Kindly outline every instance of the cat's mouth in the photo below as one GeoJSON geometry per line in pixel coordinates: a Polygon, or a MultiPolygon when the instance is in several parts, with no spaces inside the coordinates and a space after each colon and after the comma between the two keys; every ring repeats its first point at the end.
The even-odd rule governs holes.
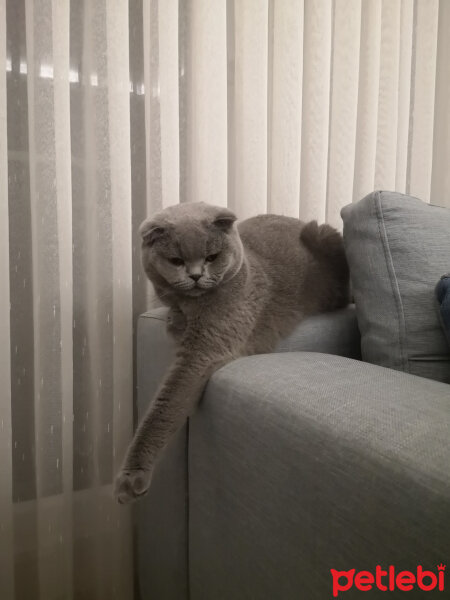
{"type": "Polygon", "coordinates": [[[210,287],[206,288],[201,286],[197,283],[195,283],[192,287],[188,289],[183,291],[183,293],[188,294],[186,295],[198,296],[205,293],[211,289],[210,287]]]}
{"type": "Polygon", "coordinates": [[[181,290],[183,294],[196,297],[206,293],[213,290],[215,286],[208,285],[206,287],[204,284],[197,282],[195,282],[192,286],[186,289],[181,290]]]}
{"type": "Polygon", "coordinates": [[[199,281],[193,282],[187,282],[185,281],[173,284],[174,289],[179,293],[181,293],[184,295],[197,297],[198,296],[206,293],[215,289],[217,285],[209,280],[205,281],[199,281]]]}

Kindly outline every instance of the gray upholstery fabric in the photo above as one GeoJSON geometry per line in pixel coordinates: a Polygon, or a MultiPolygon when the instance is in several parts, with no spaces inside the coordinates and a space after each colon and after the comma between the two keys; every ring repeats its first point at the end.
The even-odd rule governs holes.
{"type": "MultiPolygon", "coordinates": [[[[188,576],[187,571],[187,461],[186,457],[187,441],[187,432],[185,427],[176,437],[167,449],[162,460],[155,468],[152,484],[151,492],[135,505],[135,511],[138,551],[139,587],[142,600],[181,600],[187,597],[188,576]]],[[[137,348],[138,370],[138,417],[142,417],[174,353],[173,341],[166,335],[164,315],[167,311],[160,309],[139,317],[138,325],[137,348]]]]}
{"type": "Polygon", "coordinates": [[[360,348],[360,337],[354,304],[344,309],[307,318],[285,339],[278,345],[276,352],[306,351],[327,353],[359,359],[361,355],[360,348]]]}
{"type": "MultiPolygon", "coordinates": [[[[198,413],[190,420],[189,463],[189,563],[191,600],[297,599],[320,600],[332,597],[330,569],[374,570],[377,564],[412,570],[419,565],[436,570],[436,565],[450,556],[450,432],[449,387],[445,384],[335,356],[306,353],[246,357],[221,368],[210,380],[198,413]]],[[[345,598],[360,598],[360,591],[345,592],[345,598]]],[[[384,596],[373,589],[369,597],[384,596]]]]}
{"type": "Polygon", "coordinates": [[[437,279],[449,269],[450,251],[450,210],[429,205],[415,198],[392,192],[374,192],[359,202],[345,207],[341,212],[344,223],[344,238],[351,276],[361,337],[362,360],[441,381],[450,382],[450,352],[440,325],[434,290],[437,279]]]}
{"type": "MultiPolygon", "coordinates": [[[[449,556],[450,486],[448,473],[449,455],[449,386],[358,362],[320,354],[286,353],[245,358],[226,366],[212,377],[198,413],[189,424],[189,450],[184,429],[168,448],[157,467],[150,494],[136,505],[140,600],[179,600],[305,598],[312,600],[331,597],[331,569],[373,569],[376,564],[391,564],[412,570],[418,563],[432,568],[449,556]],[[189,453],[189,480],[186,472],[189,453]]],[[[138,356],[139,414],[143,414],[173,354],[173,345],[165,331],[165,308],[141,316],[138,329],[138,356]]],[[[351,320],[350,313],[326,315],[321,326],[314,320],[303,324],[311,333],[297,332],[289,343],[305,348],[319,339],[335,350],[346,332],[326,319],[351,320]]],[[[350,591],[345,593],[348,599],[361,596],[350,591]]]]}
{"type": "MultiPolygon", "coordinates": [[[[344,309],[307,318],[285,339],[279,343],[276,352],[308,351],[335,354],[359,359],[361,355],[360,348],[360,337],[354,304],[344,309]]],[[[160,344],[164,345],[166,336],[165,325],[167,309],[160,307],[140,316],[139,327],[140,342],[144,347],[149,345],[153,348],[160,344]]]]}

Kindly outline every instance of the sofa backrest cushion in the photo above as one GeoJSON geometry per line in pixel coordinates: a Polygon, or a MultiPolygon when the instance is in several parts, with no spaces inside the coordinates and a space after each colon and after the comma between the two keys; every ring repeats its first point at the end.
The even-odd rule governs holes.
{"type": "Polygon", "coordinates": [[[344,207],[341,212],[344,223],[344,240],[349,265],[359,327],[361,332],[361,350],[363,360],[428,378],[450,383],[450,352],[439,319],[438,305],[435,295],[436,282],[450,268],[450,210],[426,204],[419,199],[393,192],[376,191],[357,203],[344,207]]]}

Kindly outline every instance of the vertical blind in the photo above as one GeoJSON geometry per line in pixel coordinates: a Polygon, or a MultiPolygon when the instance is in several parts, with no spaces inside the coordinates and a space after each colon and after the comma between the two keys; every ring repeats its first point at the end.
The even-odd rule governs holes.
{"type": "Polygon", "coordinates": [[[410,193],[435,204],[450,207],[450,2],[446,0],[61,0],[0,0],[0,337],[0,578],[2,599],[132,598],[133,594],[132,534],[129,508],[115,506],[110,486],[132,432],[134,388],[134,323],[152,300],[140,267],[138,225],[147,215],[177,202],[202,201],[230,207],[242,218],[267,211],[340,225],[340,208],[377,188],[410,193]]]}
{"type": "Polygon", "coordinates": [[[450,71],[447,67],[450,27],[448,2],[436,0],[232,0],[225,2],[205,0],[149,2],[144,2],[144,59],[141,80],[136,80],[133,94],[145,93],[145,115],[147,135],[147,199],[149,212],[179,202],[198,200],[232,207],[241,218],[268,211],[328,222],[341,228],[340,208],[376,189],[396,190],[442,206],[450,206],[447,166],[449,159],[449,98],[450,71]]]}

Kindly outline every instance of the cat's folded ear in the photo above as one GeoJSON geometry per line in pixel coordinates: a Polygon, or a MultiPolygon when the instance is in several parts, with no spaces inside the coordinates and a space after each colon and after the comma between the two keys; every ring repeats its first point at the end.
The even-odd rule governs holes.
{"type": "Polygon", "coordinates": [[[165,228],[152,221],[144,221],[139,228],[139,233],[144,243],[152,246],[165,232],[165,228]]]}
{"type": "Polygon", "coordinates": [[[228,232],[232,228],[233,224],[237,219],[236,215],[228,209],[224,208],[214,216],[213,225],[225,232],[228,232]]]}

